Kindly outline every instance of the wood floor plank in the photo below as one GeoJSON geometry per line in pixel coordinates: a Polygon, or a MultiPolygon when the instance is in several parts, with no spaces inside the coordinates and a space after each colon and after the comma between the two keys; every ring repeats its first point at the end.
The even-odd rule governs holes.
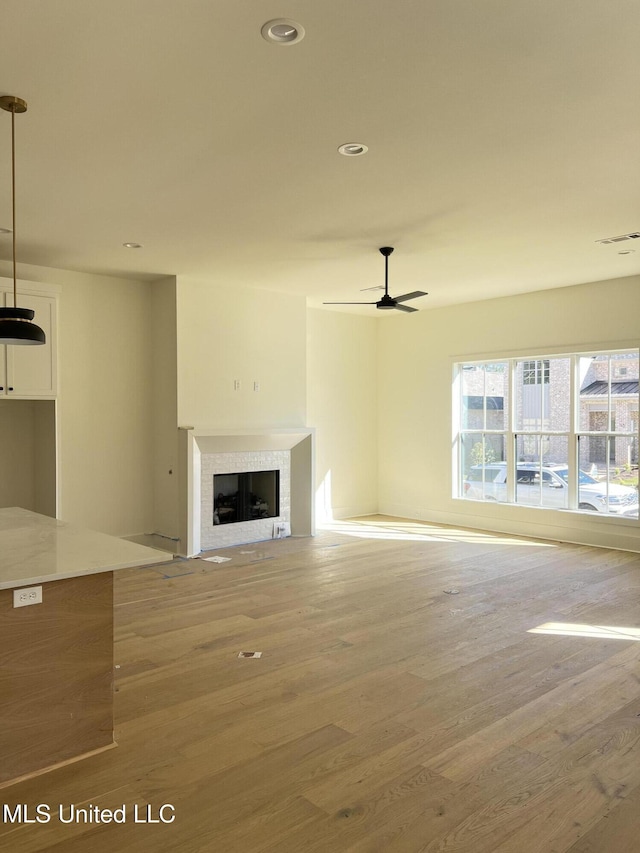
{"type": "Polygon", "coordinates": [[[567,853],[602,853],[609,850],[615,850],[615,853],[637,853],[639,847],[638,832],[638,816],[640,812],[640,786],[631,793],[629,797],[621,801],[603,816],[601,820],[585,833],[568,849],[567,853]]]}

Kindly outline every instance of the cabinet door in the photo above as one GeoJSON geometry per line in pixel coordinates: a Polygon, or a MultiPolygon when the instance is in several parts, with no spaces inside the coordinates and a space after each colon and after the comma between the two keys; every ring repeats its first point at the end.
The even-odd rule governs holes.
{"type": "MultiPolygon", "coordinates": [[[[56,362],[57,347],[56,342],[56,301],[54,297],[39,295],[18,293],[18,306],[35,310],[34,322],[44,330],[46,337],[45,345],[27,346],[14,345],[3,347],[6,351],[6,384],[4,393],[9,397],[30,399],[55,397],[57,389],[56,384],[57,367],[56,362]]],[[[6,304],[13,305],[12,295],[8,295],[6,304]]]]}

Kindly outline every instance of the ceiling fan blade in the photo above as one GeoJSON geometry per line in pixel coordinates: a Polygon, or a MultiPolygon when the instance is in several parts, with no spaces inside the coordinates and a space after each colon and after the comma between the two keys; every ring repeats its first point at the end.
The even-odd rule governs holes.
{"type": "Polygon", "coordinates": [[[414,312],[418,311],[418,309],[411,307],[399,304],[398,304],[393,307],[397,310],[398,310],[406,312],[414,312]]]}
{"type": "Polygon", "coordinates": [[[330,305],[376,305],[376,302],[324,302],[321,304],[330,305]]]}
{"type": "Polygon", "coordinates": [[[398,297],[393,297],[396,302],[402,302],[419,297],[428,295],[428,293],[420,291],[416,291],[409,293],[405,294],[398,297]]]}

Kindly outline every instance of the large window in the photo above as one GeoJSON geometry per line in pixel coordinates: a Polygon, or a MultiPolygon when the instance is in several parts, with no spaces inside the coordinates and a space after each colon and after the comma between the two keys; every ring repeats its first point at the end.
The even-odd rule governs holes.
{"type": "Polygon", "coordinates": [[[638,455],[639,351],[568,355],[457,364],[454,417],[457,428],[454,446],[458,498],[599,513],[638,519],[638,455]]]}

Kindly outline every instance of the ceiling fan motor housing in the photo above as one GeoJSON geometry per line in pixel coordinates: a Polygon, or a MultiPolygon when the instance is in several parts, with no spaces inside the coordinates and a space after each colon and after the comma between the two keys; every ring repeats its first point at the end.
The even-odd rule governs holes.
{"type": "Polygon", "coordinates": [[[396,300],[387,294],[386,294],[381,298],[382,299],[375,304],[378,309],[391,309],[395,308],[397,304],[396,300]]]}

